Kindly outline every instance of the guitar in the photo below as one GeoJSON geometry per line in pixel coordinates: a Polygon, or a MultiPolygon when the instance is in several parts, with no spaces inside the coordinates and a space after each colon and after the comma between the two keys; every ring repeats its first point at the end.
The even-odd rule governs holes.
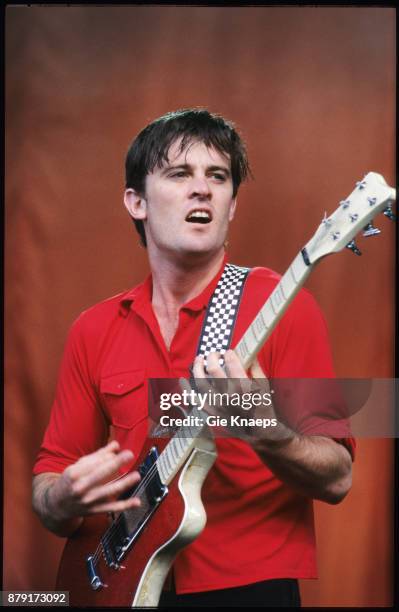
{"type": "MultiPolygon", "coordinates": [[[[87,516],[81,526],[67,541],[60,563],[56,589],[70,591],[70,606],[156,606],[167,574],[177,553],[199,535],[206,523],[206,515],[201,500],[201,487],[216,458],[215,445],[204,424],[180,429],[171,439],[148,439],[137,462],[142,479],[126,496],[140,496],[142,506],[122,512],[112,519],[106,515],[87,516]]],[[[298,254],[234,349],[245,369],[249,368],[261,348],[314,267],[325,256],[342,250],[346,247],[356,254],[361,255],[354,241],[355,235],[364,227],[364,236],[374,236],[380,231],[372,225],[373,218],[382,211],[393,221],[392,203],[396,197],[396,190],[389,187],[381,175],[370,171],[347,198],[341,201],[337,210],[329,217],[325,216],[312,238],[298,254]]]]}

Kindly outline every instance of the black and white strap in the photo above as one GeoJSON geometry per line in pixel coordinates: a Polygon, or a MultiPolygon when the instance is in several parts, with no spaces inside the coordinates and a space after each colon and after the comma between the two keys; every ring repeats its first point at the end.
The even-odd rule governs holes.
{"type": "MultiPolygon", "coordinates": [[[[209,303],[202,328],[196,354],[199,355],[204,355],[206,364],[206,358],[210,352],[216,351],[223,355],[229,347],[231,342],[235,323],[244,286],[247,277],[250,270],[249,268],[241,267],[227,263],[209,303]]],[[[224,360],[221,356],[219,364],[224,365],[224,360]]]]}

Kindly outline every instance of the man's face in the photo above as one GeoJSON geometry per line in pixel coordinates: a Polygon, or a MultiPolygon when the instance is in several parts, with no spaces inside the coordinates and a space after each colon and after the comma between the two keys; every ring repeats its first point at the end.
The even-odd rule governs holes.
{"type": "Polygon", "coordinates": [[[143,220],[149,252],[166,256],[168,254],[184,255],[204,253],[215,253],[221,250],[227,234],[229,222],[233,219],[236,202],[234,198],[230,164],[230,159],[213,148],[207,148],[203,142],[193,141],[181,153],[179,147],[180,141],[176,141],[169,149],[168,160],[161,168],[156,167],[146,178],[145,193],[138,207],[137,200],[134,212],[128,205],[128,192],[124,200],[132,215],[143,220]]]}

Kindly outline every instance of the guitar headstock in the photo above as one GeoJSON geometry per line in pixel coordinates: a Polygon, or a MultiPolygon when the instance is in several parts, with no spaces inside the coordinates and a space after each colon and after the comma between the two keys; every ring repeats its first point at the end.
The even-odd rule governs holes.
{"type": "Polygon", "coordinates": [[[396,199],[396,190],[388,185],[382,175],[370,171],[362,180],[356,183],[356,187],[346,199],[341,201],[336,211],[330,216],[325,216],[315,234],[305,247],[310,264],[314,263],[326,255],[337,252],[347,247],[357,254],[361,254],[355,245],[354,236],[363,228],[365,236],[371,236],[380,233],[378,229],[373,227],[372,222],[373,218],[382,211],[391,221],[395,218],[391,208],[392,204],[396,199]]]}

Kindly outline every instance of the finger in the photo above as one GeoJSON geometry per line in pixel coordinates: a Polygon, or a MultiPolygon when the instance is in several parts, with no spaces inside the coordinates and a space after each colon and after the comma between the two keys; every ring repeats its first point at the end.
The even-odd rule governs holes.
{"type": "Polygon", "coordinates": [[[227,350],[225,356],[226,371],[229,378],[229,385],[230,393],[234,392],[245,393],[250,392],[251,388],[251,384],[246,372],[237,355],[233,350],[227,350]]]}
{"type": "MultiPolygon", "coordinates": [[[[101,463],[97,465],[95,469],[93,469],[92,474],[97,483],[105,481],[109,481],[111,477],[116,478],[121,476],[120,469],[133,461],[134,453],[129,449],[125,449],[116,454],[110,454],[103,459],[101,463]]],[[[90,474],[86,476],[90,479],[90,474]]]]}
{"type": "Polygon", "coordinates": [[[109,442],[104,446],[99,449],[93,453],[92,452],[93,455],[102,453],[103,452],[107,452],[111,451],[112,452],[117,451],[120,449],[120,445],[118,441],[116,440],[112,440],[109,442]]]}
{"type": "Polygon", "coordinates": [[[116,497],[130,488],[140,480],[140,475],[136,470],[117,480],[102,486],[91,489],[82,499],[82,503],[88,505],[101,502],[109,501],[109,498],[116,497]]]}
{"type": "Polygon", "coordinates": [[[228,350],[225,354],[225,359],[226,369],[228,377],[233,378],[238,378],[243,379],[247,378],[247,374],[240,361],[239,358],[233,350],[228,350]]]}
{"type": "Polygon", "coordinates": [[[86,493],[89,489],[98,484],[103,482],[107,478],[111,476],[121,467],[133,459],[133,452],[127,449],[122,451],[117,455],[111,454],[106,457],[91,470],[89,474],[81,475],[79,478],[75,478],[72,485],[72,491],[75,497],[79,497],[86,493]]]}
{"type": "Polygon", "coordinates": [[[197,356],[194,362],[193,368],[193,372],[195,379],[195,384],[198,392],[203,393],[207,393],[211,387],[210,383],[208,379],[207,374],[205,371],[204,361],[204,357],[202,356],[197,356]]]}
{"type": "Polygon", "coordinates": [[[87,456],[82,458],[81,463],[78,462],[71,467],[70,476],[71,480],[75,482],[81,478],[99,475],[98,478],[101,479],[101,473],[104,471],[103,479],[107,478],[122,465],[132,460],[133,454],[128,448],[120,452],[112,452],[102,453],[95,457],[87,456]]]}
{"type": "Polygon", "coordinates": [[[78,476],[90,471],[95,466],[106,458],[114,455],[119,451],[120,447],[119,443],[115,440],[113,440],[103,447],[92,453],[84,456],[80,458],[77,462],[68,468],[67,468],[69,475],[73,477],[77,475],[78,476]]]}
{"type": "Polygon", "coordinates": [[[121,500],[103,503],[93,506],[88,510],[86,514],[97,514],[107,512],[121,512],[132,508],[141,507],[141,502],[140,498],[136,497],[132,497],[126,500],[121,500]]]}
{"type": "Polygon", "coordinates": [[[207,374],[206,374],[205,369],[204,356],[200,355],[199,355],[195,358],[193,366],[193,373],[195,378],[207,378],[207,374]]]}
{"type": "Polygon", "coordinates": [[[105,445],[92,453],[84,456],[78,461],[91,460],[95,460],[101,457],[110,453],[117,453],[120,449],[120,443],[116,440],[112,440],[105,445]]]}
{"type": "Polygon", "coordinates": [[[211,377],[218,378],[227,378],[226,374],[219,362],[220,356],[220,352],[212,352],[208,354],[207,361],[207,369],[208,373],[211,377]]]}
{"type": "Polygon", "coordinates": [[[205,393],[210,393],[213,399],[218,396],[214,394],[223,393],[227,391],[228,380],[224,368],[220,364],[221,353],[213,351],[207,355],[207,368],[208,376],[205,383],[201,387],[205,393]]]}

